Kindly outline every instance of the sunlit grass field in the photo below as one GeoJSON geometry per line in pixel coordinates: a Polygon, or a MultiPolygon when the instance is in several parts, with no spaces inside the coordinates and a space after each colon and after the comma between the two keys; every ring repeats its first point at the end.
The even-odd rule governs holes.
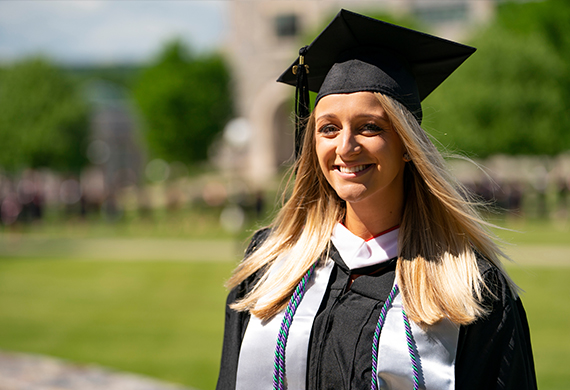
{"type": "MultiPolygon", "coordinates": [[[[169,240],[153,240],[163,251],[136,261],[136,256],[123,259],[145,241],[101,239],[83,251],[79,248],[71,251],[40,243],[30,250],[27,234],[5,233],[0,236],[0,245],[17,243],[12,251],[0,247],[0,349],[36,353],[60,357],[81,363],[95,363],[121,370],[139,373],[205,390],[215,388],[220,355],[226,291],[223,286],[238,258],[242,240],[210,241],[211,251],[174,255],[178,251],[192,251],[192,246],[169,240]],[[114,245],[117,249],[105,251],[105,245],[114,245]],[[105,254],[93,257],[93,251],[105,254]],[[228,252],[228,246],[236,249],[228,252]]],[[[542,223],[507,225],[528,233],[501,232],[503,236],[516,244],[506,250],[520,263],[507,266],[513,277],[525,291],[523,299],[530,322],[539,386],[542,390],[566,389],[570,380],[570,335],[568,331],[570,324],[570,236],[568,227],[542,223]]]]}
{"type": "Polygon", "coordinates": [[[224,279],[228,277],[233,264],[229,262],[162,262],[93,261],[45,259],[2,259],[0,263],[0,348],[6,350],[30,352],[62,357],[77,362],[92,362],[122,370],[140,373],[202,389],[214,389],[220,355],[224,316],[224,279]]]}

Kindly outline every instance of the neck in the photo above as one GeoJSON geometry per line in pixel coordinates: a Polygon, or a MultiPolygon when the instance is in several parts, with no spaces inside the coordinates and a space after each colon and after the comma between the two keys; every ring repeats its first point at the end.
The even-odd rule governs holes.
{"type": "Polygon", "coordinates": [[[403,210],[403,202],[391,205],[385,204],[381,207],[376,206],[373,210],[357,203],[351,204],[347,202],[347,206],[346,215],[344,223],[348,230],[357,236],[365,240],[375,237],[381,233],[399,224],[400,224],[403,210]]]}

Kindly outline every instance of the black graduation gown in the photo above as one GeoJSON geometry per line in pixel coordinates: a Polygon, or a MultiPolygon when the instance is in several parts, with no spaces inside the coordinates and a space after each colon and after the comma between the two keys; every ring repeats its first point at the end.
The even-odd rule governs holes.
{"type": "MultiPolygon", "coordinates": [[[[393,285],[395,274],[395,260],[390,263],[351,271],[333,246],[331,256],[335,263],[331,275],[328,287],[314,321],[310,339],[307,366],[306,390],[342,389],[361,390],[370,388],[371,376],[371,354],[372,338],[380,311],[393,285]]],[[[481,260],[480,269],[487,285],[492,287],[496,299],[489,294],[485,299],[485,305],[491,309],[489,315],[467,326],[461,326],[456,354],[455,377],[456,389],[514,389],[521,390],[537,388],[529,331],[525,312],[519,298],[514,299],[502,274],[488,262],[481,260]]],[[[216,390],[234,390],[240,349],[249,318],[249,313],[233,311],[226,305],[226,317],[221,364],[216,390]]],[[[254,278],[250,278],[229,293],[227,301],[228,305],[244,295],[254,283],[254,278]]],[[[265,238],[266,232],[260,232],[254,237],[246,255],[252,251],[265,238]]]]}

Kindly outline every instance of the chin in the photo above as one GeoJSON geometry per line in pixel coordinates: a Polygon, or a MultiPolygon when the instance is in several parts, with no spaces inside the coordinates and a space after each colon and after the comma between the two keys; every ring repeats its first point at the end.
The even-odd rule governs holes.
{"type": "Polygon", "coordinates": [[[357,203],[365,199],[366,198],[366,194],[361,192],[341,192],[337,191],[337,195],[343,200],[348,203],[357,203]]]}

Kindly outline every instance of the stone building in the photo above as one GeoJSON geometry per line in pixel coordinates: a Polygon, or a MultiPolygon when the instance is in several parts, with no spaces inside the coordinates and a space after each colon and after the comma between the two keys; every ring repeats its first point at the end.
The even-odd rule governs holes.
{"type": "Polygon", "coordinates": [[[354,0],[350,1],[334,0],[231,0],[229,6],[230,33],[227,41],[226,52],[232,66],[235,89],[236,110],[240,120],[242,131],[248,132],[243,166],[239,167],[245,178],[254,188],[263,189],[277,173],[280,166],[292,157],[293,149],[293,102],[294,92],[292,88],[274,81],[296,57],[300,46],[309,43],[318,30],[342,8],[357,12],[383,12],[397,14],[410,14],[431,28],[429,32],[451,39],[461,39],[468,31],[468,27],[491,18],[496,0],[480,0],[476,1],[458,0],[354,0]]]}

